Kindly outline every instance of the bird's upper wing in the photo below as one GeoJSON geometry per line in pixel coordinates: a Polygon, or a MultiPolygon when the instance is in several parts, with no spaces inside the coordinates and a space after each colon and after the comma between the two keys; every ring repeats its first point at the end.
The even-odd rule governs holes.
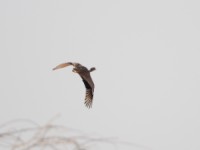
{"type": "Polygon", "coordinates": [[[63,63],[58,65],[54,68],[52,69],[55,70],[66,67],[74,64],[70,62],[66,62],[68,63],[63,63]]]}
{"type": "Polygon", "coordinates": [[[94,88],[94,84],[91,77],[89,72],[87,72],[80,74],[80,75],[83,81],[86,88],[85,105],[89,108],[90,108],[92,107],[93,97],[94,88]]]}

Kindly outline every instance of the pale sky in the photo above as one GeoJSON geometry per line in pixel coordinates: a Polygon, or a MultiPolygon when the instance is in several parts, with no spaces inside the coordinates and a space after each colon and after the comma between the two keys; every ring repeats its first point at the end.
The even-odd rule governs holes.
{"type": "MultiPolygon", "coordinates": [[[[0,109],[0,123],[19,118],[26,118],[42,124],[57,114],[62,114],[57,123],[89,133],[94,133],[106,137],[117,137],[121,140],[130,142],[147,147],[153,150],[200,150],[200,71],[199,67],[200,61],[200,2],[196,0],[169,0],[165,1],[155,0],[143,0],[139,1],[127,0],[103,0],[99,1],[89,0],[0,0],[0,66],[1,70],[0,87],[1,92],[0,97],[1,102],[0,109]],[[93,108],[88,110],[84,105],[85,88],[80,77],[72,72],[72,67],[67,68],[53,72],[52,68],[61,63],[70,61],[78,62],[89,68],[96,67],[96,71],[91,74],[95,84],[95,88],[93,108]]],[[[143,149],[138,147],[124,147],[123,150],[143,149]]]]}

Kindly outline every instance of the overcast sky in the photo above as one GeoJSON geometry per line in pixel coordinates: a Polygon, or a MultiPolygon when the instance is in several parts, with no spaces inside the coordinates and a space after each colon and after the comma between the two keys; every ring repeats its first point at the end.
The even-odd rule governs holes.
{"type": "MultiPolygon", "coordinates": [[[[200,150],[200,71],[199,67],[200,61],[200,2],[196,0],[169,0],[165,1],[155,0],[103,0],[99,1],[91,0],[0,0],[0,66],[1,70],[0,87],[0,119],[0,123],[19,118],[26,118],[43,124],[57,114],[62,114],[57,123],[89,133],[94,133],[106,137],[117,137],[122,140],[138,144],[154,150],[200,150]],[[69,61],[79,62],[89,68],[96,67],[96,71],[92,72],[95,88],[93,108],[88,110],[84,105],[85,88],[80,77],[72,72],[72,67],[67,68],[53,72],[52,68],[60,63],[69,61]]],[[[142,147],[126,147],[127,150],[142,149],[142,147]]]]}

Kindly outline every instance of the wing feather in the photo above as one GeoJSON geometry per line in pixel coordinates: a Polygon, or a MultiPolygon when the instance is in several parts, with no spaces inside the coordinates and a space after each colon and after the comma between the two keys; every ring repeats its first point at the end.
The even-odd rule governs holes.
{"type": "Polygon", "coordinates": [[[83,72],[85,73],[80,73],[81,78],[85,80],[89,85],[93,92],[94,88],[94,84],[92,79],[90,75],[90,72],[83,72]]]}
{"type": "Polygon", "coordinates": [[[63,63],[58,65],[54,68],[52,69],[55,70],[59,69],[69,66],[74,64],[70,62],[69,62],[65,63],[63,63]]]}
{"type": "Polygon", "coordinates": [[[93,97],[94,88],[94,84],[91,78],[89,73],[88,72],[89,76],[88,75],[84,75],[82,76],[81,77],[84,83],[86,89],[85,102],[86,107],[91,108],[92,107],[93,97]]]}

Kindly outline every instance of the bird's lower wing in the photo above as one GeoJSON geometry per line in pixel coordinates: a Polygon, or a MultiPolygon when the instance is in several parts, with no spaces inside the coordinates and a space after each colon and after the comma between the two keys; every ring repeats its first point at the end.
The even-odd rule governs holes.
{"type": "Polygon", "coordinates": [[[60,64],[54,68],[52,69],[55,70],[59,69],[69,66],[74,64],[70,62],[69,62],[68,63],[64,63],[60,64]]]}
{"type": "Polygon", "coordinates": [[[85,102],[86,107],[91,108],[92,107],[93,97],[93,89],[92,88],[87,81],[83,78],[82,79],[83,81],[86,89],[85,102]]]}
{"type": "Polygon", "coordinates": [[[86,89],[85,103],[86,107],[91,108],[92,106],[93,98],[93,94],[92,89],[86,89]]]}

